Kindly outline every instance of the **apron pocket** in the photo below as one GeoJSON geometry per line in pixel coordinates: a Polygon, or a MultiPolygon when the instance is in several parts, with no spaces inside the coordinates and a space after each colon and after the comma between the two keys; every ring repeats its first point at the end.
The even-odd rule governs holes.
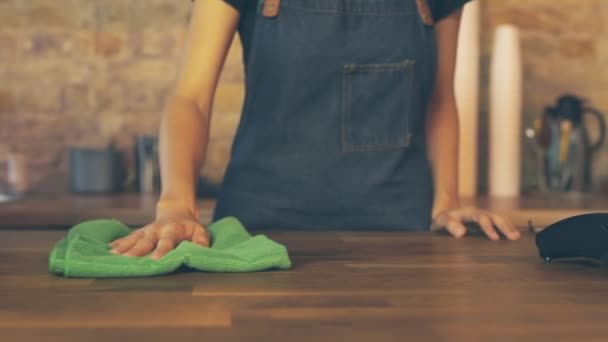
{"type": "Polygon", "coordinates": [[[397,63],[367,64],[344,64],[342,75],[342,102],[341,143],[343,152],[374,151],[408,147],[411,142],[411,134],[409,124],[409,118],[411,109],[414,65],[415,61],[410,59],[397,63]]]}

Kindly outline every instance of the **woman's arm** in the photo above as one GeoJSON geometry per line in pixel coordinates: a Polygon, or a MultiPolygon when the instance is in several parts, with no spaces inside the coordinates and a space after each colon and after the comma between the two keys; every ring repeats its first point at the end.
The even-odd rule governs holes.
{"type": "Polygon", "coordinates": [[[447,209],[459,207],[458,183],[458,160],[459,124],[454,89],[454,76],[459,26],[462,11],[461,8],[435,24],[435,31],[438,54],[438,66],[434,89],[429,105],[427,115],[427,139],[428,151],[433,173],[435,193],[435,199],[433,209],[433,218],[439,212],[447,209]]]}
{"type": "Polygon", "coordinates": [[[520,238],[520,234],[510,220],[499,215],[472,207],[462,208],[459,200],[458,179],[459,129],[458,114],[454,90],[454,76],[459,27],[462,9],[455,11],[435,24],[435,30],[438,53],[438,69],[434,88],[428,108],[427,133],[427,140],[429,159],[431,164],[434,182],[434,193],[435,197],[432,212],[433,222],[431,229],[447,229],[453,236],[460,237],[465,235],[467,231],[463,224],[466,220],[476,222],[490,239],[495,240],[500,239],[497,230],[504,234],[509,240],[516,240],[520,238]]]}
{"type": "Polygon", "coordinates": [[[210,242],[208,232],[201,224],[196,204],[195,187],[198,174],[204,158],[208,143],[212,104],[220,72],[222,68],[239,20],[239,12],[222,0],[203,0],[195,3],[187,40],[186,48],[177,82],[167,101],[165,111],[162,117],[159,138],[159,148],[162,183],[161,197],[157,205],[156,216],[154,221],[111,243],[113,253],[129,256],[144,256],[151,252],[151,257],[158,260],[185,240],[207,247],[210,242]]]}
{"type": "Polygon", "coordinates": [[[196,182],[205,157],[208,143],[211,114],[211,110],[219,76],[239,21],[239,12],[222,0],[195,1],[184,55],[181,65],[178,79],[174,89],[167,101],[165,111],[161,121],[159,141],[162,184],[162,192],[158,207],[181,205],[197,215],[195,190],[196,182]]]}

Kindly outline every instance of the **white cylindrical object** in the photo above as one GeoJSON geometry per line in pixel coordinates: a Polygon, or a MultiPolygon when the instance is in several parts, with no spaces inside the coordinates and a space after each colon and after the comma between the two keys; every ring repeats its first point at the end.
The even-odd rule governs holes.
{"type": "Polygon", "coordinates": [[[489,153],[489,192],[491,196],[504,197],[514,197],[520,195],[521,175],[521,132],[522,110],[522,62],[518,29],[512,25],[501,25],[496,28],[490,74],[489,153]]]}
{"type": "Polygon", "coordinates": [[[22,194],[28,191],[30,184],[29,185],[28,165],[26,157],[23,153],[19,153],[16,151],[11,149],[9,153],[8,164],[8,173],[7,177],[12,191],[16,194],[22,194]]]}
{"type": "Polygon", "coordinates": [[[471,197],[476,195],[477,186],[478,134],[479,100],[480,52],[480,0],[473,0],[464,6],[459,33],[455,75],[455,92],[459,116],[459,124],[460,128],[459,137],[459,191],[461,196],[471,197]]]}

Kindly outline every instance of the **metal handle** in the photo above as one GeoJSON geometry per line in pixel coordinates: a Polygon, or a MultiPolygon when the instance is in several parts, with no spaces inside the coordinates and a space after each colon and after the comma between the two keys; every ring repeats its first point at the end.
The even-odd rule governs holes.
{"type": "Polygon", "coordinates": [[[604,143],[606,134],[606,125],[603,113],[593,108],[586,108],[585,110],[585,114],[589,113],[593,115],[597,120],[599,125],[600,133],[597,141],[589,147],[591,151],[594,151],[598,149],[604,143]]]}

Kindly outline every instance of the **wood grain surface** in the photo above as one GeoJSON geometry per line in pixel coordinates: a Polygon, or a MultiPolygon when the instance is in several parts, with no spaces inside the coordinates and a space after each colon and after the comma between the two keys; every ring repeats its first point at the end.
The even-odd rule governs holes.
{"type": "Polygon", "coordinates": [[[144,278],[102,279],[68,279],[48,274],[48,251],[65,231],[3,230],[0,234],[0,341],[7,341],[375,341],[605,341],[608,334],[608,269],[583,261],[546,263],[538,257],[532,234],[528,233],[518,242],[490,241],[478,234],[459,240],[442,234],[393,232],[298,232],[276,231],[262,232],[288,247],[294,266],[292,270],[234,274],[202,273],[185,269],[175,274],[144,278]]]}

